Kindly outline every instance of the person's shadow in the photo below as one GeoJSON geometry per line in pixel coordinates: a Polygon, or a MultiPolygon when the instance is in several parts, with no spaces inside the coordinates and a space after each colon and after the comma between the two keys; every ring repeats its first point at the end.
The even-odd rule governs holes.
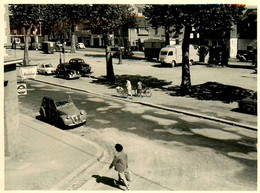
{"type": "Polygon", "coordinates": [[[96,175],[92,175],[93,178],[96,178],[96,182],[98,183],[102,183],[109,186],[120,189],[121,190],[125,190],[123,189],[118,185],[114,183],[115,179],[113,179],[109,177],[96,175]]]}

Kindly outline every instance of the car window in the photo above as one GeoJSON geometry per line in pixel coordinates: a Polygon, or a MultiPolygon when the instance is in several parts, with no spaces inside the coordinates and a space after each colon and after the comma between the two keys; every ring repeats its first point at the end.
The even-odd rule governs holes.
{"type": "Polygon", "coordinates": [[[55,104],[53,100],[50,100],[50,108],[55,108],[55,104]]]}
{"type": "Polygon", "coordinates": [[[56,103],[56,107],[59,108],[66,106],[72,103],[73,102],[71,102],[68,100],[60,100],[62,101],[57,101],[56,103]]]}
{"type": "Polygon", "coordinates": [[[78,60],[78,63],[84,63],[84,60],[78,60]]]}
{"type": "Polygon", "coordinates": [[[173,51],[170,51],[168,54],[168,56],[172,56],[173,55],[173,51]]]}
{"type": "Polygon", "coordinates": [[[167,51],[161,51],[161,55],[167,55],[167,51]]]}

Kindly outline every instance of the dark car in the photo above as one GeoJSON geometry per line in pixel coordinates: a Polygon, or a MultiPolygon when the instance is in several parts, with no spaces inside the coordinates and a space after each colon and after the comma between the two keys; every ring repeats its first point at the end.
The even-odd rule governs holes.
{"type": "Polygon", "coordinates": [[[65,98],[55,98],[55,99],[48,97],[43,97],[39,112],[41,117],[54,123],[58,126],[64,128],[64,127],[80,125],[86,123],[87,115],[87,113],[83,110],[79,110],[74,104],[71,98],[70,97],[63,99],[65,98]]]}
{"type": "Polygon", "coordinates": [[[71,79],[80,78],[81,75],[79,71],[72,69],[71,65],[68,63],[61,63],[63,64],[59,64],[56,69],[55,73],[57,77],[62,77],[67,79],[71,79]]]}
{"type": "Polygon", "coordinates": [[[72,69],[79,71],[81,74],[82,75],[86,75],[91,73],[91,68],[89,64],[85,63],[85,61],[83,59],[79,58],[72,58],[71,60],[70,58],[69,64],[70,64],[72,69]]]}
{"type": "Polygon", "coordinates": [[[243,99],[239,101],[238,102],[239,109],[244,112],[253,114],[257,114],[257,93],[256,91],[253,95],[246,97],[243,99]]]}

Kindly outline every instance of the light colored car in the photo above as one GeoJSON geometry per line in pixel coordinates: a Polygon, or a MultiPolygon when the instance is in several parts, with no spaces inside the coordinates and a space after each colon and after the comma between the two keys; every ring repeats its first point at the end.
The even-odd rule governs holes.
{"type": "MultiPolygon", "coordinates": [[[[173,67],[180,63],[182,63],[182,49],[181,45],[175,45],[173,46],[168,46],[164,47],[160,50],[159,57],[159,61],[162,65],[169,64],[173,67]]],[[[189,50],[190,65],[192,65],[194,61],[198,61],[199,60],[199,56],[197,55],[197,51],[193,45],[190,45],[189,50]]]]}
{"type": "Polygon", "coordinates": [[[84,44],[85,43],[78,43],[77,46],[77,48],[84,49],[86,48],[84,44]]]}
{"type": "Polygon", "coordinates": [[[40,74],[47,74],[45,75],[50,74],[54,74],[56,70],[52,65],[53,64],[47,63],[43,63],[45,64],[40,64],[37,68],[37,72],[40,74]]]}
{"type": "Polygon", "coordinates": [[[56,98],[44,97],[42,101],[39,112],[42,118],[51,122],[58,126],[58,127],[63,128],[81,125],[86,123],[87,117],[87,113],[83,110],[79,110],[75,105],[70,97],[66,98],[58,98],[58,96],[54,97],[56,98]]]}

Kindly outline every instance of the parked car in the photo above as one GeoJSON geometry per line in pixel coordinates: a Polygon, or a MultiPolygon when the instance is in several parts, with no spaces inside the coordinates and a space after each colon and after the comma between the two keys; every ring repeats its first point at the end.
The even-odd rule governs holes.
{"type": "Polygon", "coordinates": [[[85,43],[77,43],[76,47],[80,49],[85,49],[86,48],[84,44],[85,43]]]}
{"type": "Polygon", "coordinates": [[[131,57],[135,54],[130,50],[132,49],[128,49],[124,47],[120,47],[116,46],[117,47],[111,47],[111,52],[113,57],[115,58],[119,58],[120,56],[120,50],[122,53],[122,58],[126,59],[133,58],[131,57]]]}
{"type": "Polygon", "coordinates": [[[56,72],[55,73],[57,77],[62,77],[68,79],[73,79],[80,78],[81,75],[79,71],[72,69],[70,64],[68,63],[62,63],[58,65],[56,69],[56,72]]]}
{"type": "Polygon", "coordinates": [[[45,64],[40,64],[37,68],[37,72],[40,74],[44,74],[46,75],[51,74],[55,74],[56,69],[51,65],[53,64],[47,63],[43,63],[45,64]]]}
{"type": "Polygon", "coordinates": [[[243,99],[239,101],[238,102],[239,109],[244,112],[248,113],[257,114],[257,93],[256,91],[253,95],[246,97],[243,99]]]}
{"type": "Polygon", "coordinates": [[[55,50],[58,52],[62,51],[62,44],[58,42],[58,44],[56,41],[55,50]]]}
{"type": "Polygon", "coordinates": [[[84,124],[86,123],[87,117],[87,113],[83,110],[79,110],[75,105],[70,97],[66,98],[61,98],[55,97],[57,98],[43,97],[39,112],[41,117],[44,119],[54,123],[58,126],[62,128],[84,124]]]}
{"type": "Polygon", "coordinates": [[[89,64],[85,63],[85,61],[83,59],[79,58],[74,58],[70,59],[69,63],[71,66],[70,65],[71,69],[73,69],[78,71],[82,74],[80,75],[86,75],[91,73],[91,68],[89,64]]]}

